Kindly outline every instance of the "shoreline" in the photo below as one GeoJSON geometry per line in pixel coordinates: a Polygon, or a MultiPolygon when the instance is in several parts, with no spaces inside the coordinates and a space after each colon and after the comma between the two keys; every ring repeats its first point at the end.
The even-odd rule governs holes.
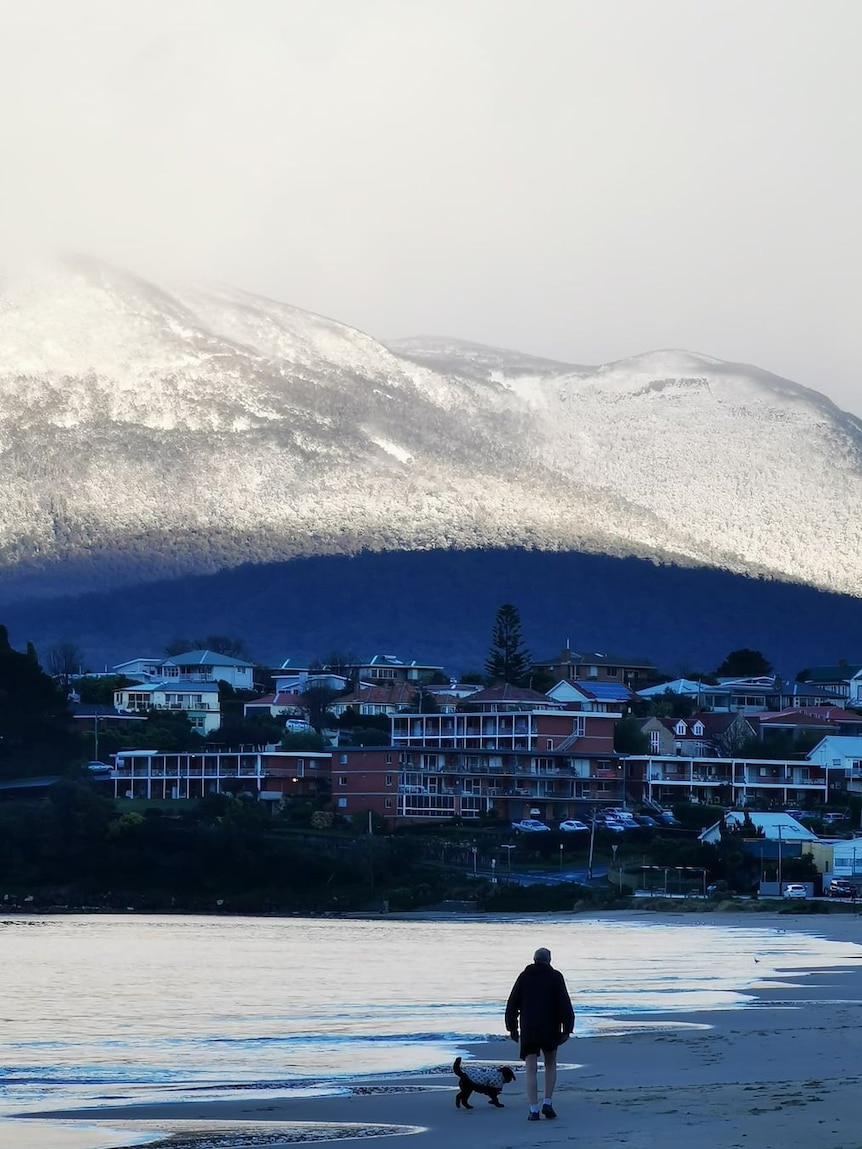
{"type": "MultiPolygon", "coordinates": [[[[21,1114],[0,1123],[13,1134],[9,1149],[101,1149],[134,1143],[203,1149],[251,1145],[286,1146],[301,1141],[363,1138],[390,1133],[418,1137],[416,1149],[472,1149],[477,1139],[492,1149],[548,1142],[588,1143],[596,1149],[624,1144],[643,1149],[681,1149],[702,1138],[717,1146],[779,1146],[789,1149],[857,1149],[855,1092],[860,1080],[857,1054],[862,1046],[862,922],[856,914],[804,915],[722,914],[723,927],[771,925],[791,933],[807,933],[859,945],[858,960],[824,968],[778,970],[778,977],[751,992],[757,1003],[741,1009],[639,1015],[635,1024],[621,1018],[622,1032],[577,1037],[562,1047],[555,1102],[560,1119],[527,1124],[522,1073],[503,1093],[504,1110],[497,1111],[475,1096],[473,1112],[454,1110],[455,1077],[448,1071],[382,1076],[360,1075],[327,1096],[249,1097],[227,1101],[175,1101],[21,1114]]],[[[504,1038],[459,1048],[470,1057],[520,1066],[512,1042],[504,1038]]],[[[627,912],[639,920],[685,920],[683,915],[627,912]]],[[[570,985],[577,1014],[577,986],[570,985]]]]}

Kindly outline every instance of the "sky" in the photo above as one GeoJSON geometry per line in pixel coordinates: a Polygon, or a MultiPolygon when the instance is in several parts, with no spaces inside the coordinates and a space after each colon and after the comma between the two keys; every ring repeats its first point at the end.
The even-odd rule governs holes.
{"type": "Polygon", "coordinates": [[[862,93],[862,4],[857,0],[73,0],[0,0],[0,240],[7,263],[32,250],[82,251],[155,277],[223,281],[333,317],[385,339],[418,334],[449,335],[592,365],[663,347],[681,347],[766,368],[820,391],[862,416],[862,345],[857,337],[862,259],[862,152],[858,140],[862,93]]]}

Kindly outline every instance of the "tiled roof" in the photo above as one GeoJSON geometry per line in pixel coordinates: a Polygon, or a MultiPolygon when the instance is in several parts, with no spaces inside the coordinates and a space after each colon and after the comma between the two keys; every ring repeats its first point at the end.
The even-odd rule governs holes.
{"type": "Polygon", "coordinates": [[[559,705],[545,695],[532,689],[515,686],[507,683],[502,683],[487,688],[469,696],[465,701],[470,705],[477,703],[506,702],[533,702],[539,705],[554,707],[559,705]]]}

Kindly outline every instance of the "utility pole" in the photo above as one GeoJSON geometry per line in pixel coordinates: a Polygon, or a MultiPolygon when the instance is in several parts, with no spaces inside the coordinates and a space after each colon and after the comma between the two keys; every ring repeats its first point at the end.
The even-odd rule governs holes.
{"type": "Polygon", "coordinates": [[[782,893],[782,847],[781,824],[779,823],[777,827],[778,831],[778,865],[777,869],[778,885],[778,893],[780,897],[782,893]]]}
{"type": "Polygon", "coordinates": [[[588,877],[591,881],[593,877],[593,860],[594,852],[595,830],[595,819],[596,807],[593,807],[592,813],[591,824],[589,852],[588,863],[588,877]]]}
{"type": "Polygon", "coordinates": [[[375,883],[374,874],[373,841],[372,811],[369,807],[368,814],[368,834],[369,856],[369,876],[371,889],[373,892],[375,883]]]}

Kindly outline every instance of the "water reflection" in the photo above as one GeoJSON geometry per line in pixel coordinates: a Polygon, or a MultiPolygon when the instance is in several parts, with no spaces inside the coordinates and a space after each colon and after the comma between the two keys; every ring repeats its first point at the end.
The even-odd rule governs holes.
{"type": "Polygon", "coordinates": [[[539,944],[550,946],[575,1000],[580,1035],[604,1031],[614,1017],[630,1024],[649,1012],[675,1013],[746,1006],[759,984],[781,982],[780,973],[856,960],[861,947],[762,926],[725,926],[708,921],[602,920],[544,917],[528,920],[434,921],[96,917],[4,920],[0,926],[6,984],[0,1102],[3,1112],[150,1097],[170,1092],[175,1099],[201,1089],[223,1098],[248,1089],[283,1092],[341,1077],[416,1070],[447,1063],[463,1044],[503,1032],[501,1008],[514,978],[539,944]]]}

